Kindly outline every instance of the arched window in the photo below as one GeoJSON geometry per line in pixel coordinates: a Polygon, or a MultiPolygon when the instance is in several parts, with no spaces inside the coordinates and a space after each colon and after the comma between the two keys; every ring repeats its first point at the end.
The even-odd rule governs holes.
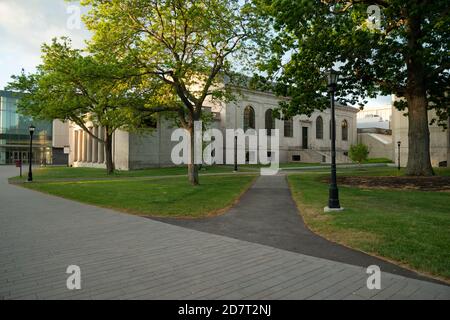
{"type": "Polygon", "coordinates": [[[265,113],[265,127],[267,131],[267,135],[271,137],[272,129],[275,129],[275,123],[273,117],[273,111],[272,109],[268,109],[265,113]]]}
{"type": "Polygon", "coordinates": [[[323,139],[323,120],[321,116],[319,116],[316,120],[316,139],[323,139]]]}
{"type": "Polygon", "coordinates": [[[348,123],[345,119],[342,123],[342,140],[344,141],[348,141],[348,123]]]}
{"type": "Polygon", "coordinates": [[[255,112],[252,106],[247,106],[244,111],[244,131],[246,131],[249,129],[255,129],[255,112]]]}

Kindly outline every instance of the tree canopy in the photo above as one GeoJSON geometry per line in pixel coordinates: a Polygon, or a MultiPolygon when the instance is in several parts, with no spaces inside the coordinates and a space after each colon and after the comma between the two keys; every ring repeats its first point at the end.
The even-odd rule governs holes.
{"type": "Polygon", "coordinates": [[[24,72],[20,75],[14,77],[8,88],[25,93],[20,100],[18,106],[20,112],[41,119],[71,121],[81,127],[85,132],[105,145],[106,155],[106,162],[109,174],[114,169],[111,151],[111,142],[114,131],[118,129],[131,130],[141,128],[145,120],[152,116],[147,107],[148,102],[155,94],[156,87],[142,89],[142,79],[133,76],[134,72],[129,66],[112,58],[106,59],[84,54],[79,50],[71,48],[70,39],[64,38],[59,40],[54,39],[52,43],[42,45],[43,63],[39,65],[35,74],[28,74],[24,72]],[[104,138],[95,135],[85,124],[90,122],[105,129],[104,138]]]}
{"type": "Polygon", "coordinates": [[[429,120],[439,121],[444,126],[449,116],[450,97],[447,93],[450,82],[450,22],[448,2],[441,0],[434,1],[404,0],[302,0],[253,0],[259,11],[272,24],[274,36],[260,55],[260,68],[277,81],[276,91],[293,99],[282,106],[283,112],[290,115],[302,113],[310,114],[313,110],[327,108],[325,71],[333,67],[340,71],[340,80],[337,95],[340,102],[364,105],[367,98],[379,95],[395,95],[400,98],[394,103],[398,109],[407,112],[409,120],[409,149],[408,174],[427,175],[432,174],[429,151],[429,120]],[[434,109],[439,117],[428,120],[427,109],[434,109]],[[374,16],[374,12],[381,15],[374,16]]]}
{"type": "MultiPolygon", "coordinates": [[[[81,4],[91,7],[91,11],[84,18],[86,25],[94,34],[89,46],[90,51],[100,55],[104,52],[113,52],[114,56],[127,60],[143,75],[151,79],[150,83],[159,83],[165,94],[159,96],[161,103],[173,106],[172,111],[176,112],[178,121],[191,135],[191,147],[194,147],[193,135],[194,123],[202,118],[202,110],[207,99],[225,99],[230,97],[230,93],[223,84],[223,75],[229,73],[233,68],[230,57],[252,46],[251,40],[259,29],[256,16],[237,0],[80,0],[81,4]]],[[[198,171],[192,157],[189,167],[189,178],[192,184],[198,184],[198,171]]]]}

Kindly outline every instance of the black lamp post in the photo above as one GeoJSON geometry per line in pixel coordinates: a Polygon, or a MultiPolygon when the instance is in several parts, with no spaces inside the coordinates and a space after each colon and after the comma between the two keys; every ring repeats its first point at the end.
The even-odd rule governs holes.
{"type": "Polygon", "coordinates": [[[401,168],[401,141],[399,141],[397,142],[398,148],[398,169],[400,172],[401,168]]]}
{"type": "Polygon", "coordinates": [[[328,90],[330,94],[331,106],[331,182],[329,190],[329,201],[328,206],[324,211],[338,211],[342,210],[339,199],[339,193],[337,185],[336,164],[336,130],[335,107],[335,93],[337,86],[338,78],[338,74],[335,70],[331,69],[328,73],[328,90]]]}
{"type": "Polygon", "coordinates": [[[32,182],[33,181],[32,170],[32,152],[33,136],[36,128],[32,125],[29,128],[30,137],[29,156],[29,169],[28,178],[28,182],[32,182]]]}

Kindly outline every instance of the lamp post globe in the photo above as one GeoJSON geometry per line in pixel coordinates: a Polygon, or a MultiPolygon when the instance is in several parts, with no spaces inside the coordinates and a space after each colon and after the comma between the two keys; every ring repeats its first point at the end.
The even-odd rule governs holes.
{"type": "Polygon", "coordinates": [[[32,156],[32,152],[33,136],[36,129],[35,126],[31,125],[30,124],[29,131],[30,137],[29,152],[28,159],[29,163],[28,182],[32,182],[33,181],[32,168],[32,162],[33,158],[32,156]]]}
{"type": "Polygon", "coordinates": [[[331,69],[327,72],[328,88],[330,92],[332,92],[336,91],[338,79],[339,79],[339,75],[338,72],[332,69],[331,69]]]}

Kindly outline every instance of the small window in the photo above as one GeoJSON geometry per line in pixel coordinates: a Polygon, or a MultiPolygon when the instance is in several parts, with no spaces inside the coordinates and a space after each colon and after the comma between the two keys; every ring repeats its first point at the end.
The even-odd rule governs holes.
{"type": "Polygon", "coordinates": [[[318,139],[322,140],[323,138],[323,120],[321,116],[319,116],[316,120],[316,139],[318,139]]]}
{"type": "Polygon", "coordinates": [[[301,161],[301,156],[299,155],[293,155],[292,157],[292,161],[297,162],[301,161]]]}
{"type": "Polygon", "coordinates": [[[326,156],[322,156],[322,163],[326,163],[326,156]]]}
{"type": "Polygon", "coordinates": [[[342,123],[342,140],[344,141],[348,141],[348,123],[345,119],[342,123]]]}
{"type": "Polygon", "coordinates": [[[284,120],[284,136],[287,137],[293,137],[293,120],[291,119],[289,120],[284,120]]]}
{"type": "Polygon", "coordinates": [[[275,129],[273,115],[273,111],[272,109],[268,109],[265,114],[265,125],[267,132],[267,136],[271,136],[272,132],[272,129],[275,129]]]}

